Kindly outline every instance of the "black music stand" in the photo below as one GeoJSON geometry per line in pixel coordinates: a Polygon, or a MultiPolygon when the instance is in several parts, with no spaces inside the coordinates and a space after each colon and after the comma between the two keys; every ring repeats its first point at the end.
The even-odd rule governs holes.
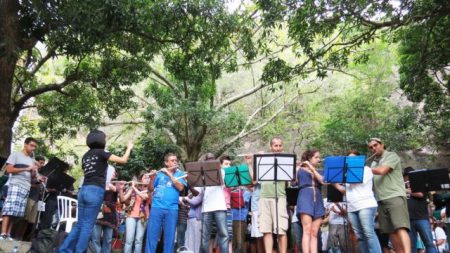
{"type": "MultiPolygon", "coordinates": [[[[407,174],[409,178],[411,190],[413,192],[423,192],[423,193],[431,191],[442,191],[450,189],[450,180],[448,168],[444,168],[442,169],[426,169],[416,170],[412,171],[407,174]]],[[[446,198],[445,202],[446,212],[446,216],[449,217],[450,213],[450,200],[446,198]]],[[[447,230],[449,229],[447,226],[447,230]]],[[[437,251],[437,245],[436,248],[437,251]]]]}
{"type": "Polygon", "coordinates": [[[298,198],[299,190],[301,190],[297,187],[289,187],[287,188],[286,189],[286,194],[288,206],[296,206],[298,198]]]}
{"type": "Polygon", "coordinates": [[[327,185],[327,202],[343,202],[344,200],[344,194],[343,194],[339,191],[333,186],[331,185],[327,185]]]}
{"type": "Polygon", "coordinates": [[[202,187],[223,185],[223,181],[220,162],[217,160],[210,160],[212,161],[190,162],[185,164],[185,167],[188,174],[188,184],[194,187],[202,187]]]}
{"type": "Polygon", "coordinates": [[[69,168],[69,164],[63,161],[56,157],[54,157],[50,159],[47,164],[42,167],[39,171],[39,174],[43,175],[47,177],[48,177],[55,172],[63,172],[67,169],[69,168]]]}
{"type": "Polygon", "coordinates": [[[427,169],[415,170],[408,173],[411,188],[412,192],[424,192],[435,191],[450,190],[450,183],[449,172],[447,168],[443,169],[427,169]]]}
{"type": "Polygon", "coordinates": [[[273,181],[275,184],[276,218],[276,234],[279,235],[278,212],[278,206],[277,185],[278,181],[291,181],[295,180],[296,162],[296,154],[272,153],[274,154],[255,154],[253,163],[254,165],[254,173],[256,181],[273,181]]]}
{"type": "Polygon", "coordinates": [[[56,157],[52,157],[40,170],[39,168],[39,173],[47,178],[41,189],[43,190],[42,196],[38,204],[38,212],[35,223],[34,231],[37,231],[38,225],[40,218],[42,212],[45,211],[45,202],[48,197],[46,194],[46,188],[54,188],[60,191],[65,188],[67,189],[72,186],[75,181],[75,179],[66,174],[65,171],[70,167],[69,164],[56,157]]]}

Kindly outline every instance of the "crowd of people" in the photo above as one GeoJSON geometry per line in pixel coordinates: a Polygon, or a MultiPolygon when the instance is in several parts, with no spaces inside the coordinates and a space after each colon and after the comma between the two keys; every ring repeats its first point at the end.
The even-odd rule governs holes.
{"type": "MultiPolygon", "coordinates": [[[[368,147],[373,154],[364,169],[363,182],[355,184],[328,184],[318,169],[322,160],[320,151],[311,149],[303,152],[296,167],[295,179],[290,182],[254,181],[249,185],[228,188],[224,185],[197,187],[189,185],[185,172],[181,170],[177,155],[171,152],[164,156],[164,169],[144,171],[131,182],[118,181],[111,163],[125,164],[128,160],[134,144],[129,143],[123,156],[117,156],[105,150],[106,137],[103,132],[96,130],[88,134],[87,143],[89,149],[82,158],[83,182],[77,194],[73,194],[73,187],[59,191],[46,188],[46,209],[39,220],[38,229],[49,229],[57,220],[56,196],[63,194],[77,199],[78,220],[59,248],[59,252],[111,252],[114,239],[124,227],[123,252],[172,253],[181,250],[204,253],[217,252],[253,252],[264,253],[281,252],[364,252],[377,253],[444,252],[447,247],[447,236],[441,219],[445,219],[445,211],[439,213],[439,217],[433,217],[431,196],[426,192],[412,192],[408,174],[415,170],[410,167],[403,169],[400,158],[396,153],[386,150],[382,140],[374,137],[368,141],[368,147]],[[322,185],[334,188],[345,196],[344,201],[330,202],[322,195],[322,185]],[[287,188],[298,188],[298,197],[295,205],[288,205],[287,188]]],[[[36,221],[36,208],[39,198],[40,183],[49,179],[39,174],[39,170],[45,163],[45,159],[32,156],[38,142],[32,138],[27,138],[21,151],[13,152],[4,165],[8,180],[3,189],[2,222],[0,240],[11,240],[13,224],[24,222],[33,228],[36,221]]],[[[218,160],[221,166],[220,171],[224,178],[226,168],[232,165],[233,160],[227,154],[217,158],[211,153],[203,155],[203,160],[218,160]]],[[[283,140],[275,136],[270,142],[268,153],[283,153],[283,140]]],[[[253,179],[253,154],[244,156],[250,175],[253,179]]],[[[15,239],[22,239],[25,232],[15,231],[15,239]]],[[[352,156],[359,155],[359,151],[351,150],[345,155],[352,156]]]]}

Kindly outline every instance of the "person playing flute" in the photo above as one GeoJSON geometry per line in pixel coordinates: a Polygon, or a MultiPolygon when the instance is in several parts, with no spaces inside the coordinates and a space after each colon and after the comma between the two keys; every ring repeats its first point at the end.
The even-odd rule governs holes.
{"type": "Polygon", "coordinates": [[[159,239],[161,234],[161,230],[164,230],[163,253],[173,253],[174,249],[175,233],[178,214],[178,204],[180,192],[187,186],[187,183],[183,177],[184,173],[178,169],[178,161],[177,156],[173,153],[169,153],[164,156],[164,161],[166,168],[162,168],[159,173],[153,174],[155,180],[153,184],[149,184],[148,190],[150,194],[153,193],[152,209],[151,209],[149,221],[147,225],[147,239],[145,252],[150,253],[155,253],[159,239]]]}

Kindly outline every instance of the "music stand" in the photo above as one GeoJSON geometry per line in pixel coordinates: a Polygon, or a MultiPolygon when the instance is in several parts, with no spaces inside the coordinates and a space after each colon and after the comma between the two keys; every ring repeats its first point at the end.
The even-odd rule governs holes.
{"type": "Polygon", "coordinates": [[[50,159],[47,164],[42,167],[39,171],[39,174],[49,177],[52,173],[57,172],[63,172],[67,169],[69,168],[69,164],[63,161],[56,157],[54,157],[50,159]]]}
{"type": "Polygon", "coordinates": [[[224,182],[225,180],[225,186],[228,187],[235,187],[240,186],[251,185],[252,181],[250,176],[249,169],[247,164],[240,164],[242,165],[235,166],[231,166],[224,169],[225,175],[224,182]]]}
{"type": "Polygon", "coordinates": [[[288,206],[296,206],[299,192],[300,189],[297,187],[290,187],[286,188],[286,194],[288,206]]]}
{"type": "Polygon", "coordinates": [[[223,185],[223,181],[220,162],[217,160],[211,160],[209,161],[193,162],[185,163],[185,167],[188,174],[188,182],[190,186],[197,187],[202,187],[223,185]]]}
{"type": "Polygon", "coordinates": [[[339,191],[333,186],[331,185],[327,185],[327,202],[343,202],[344,200],[344,194],[343,194],[339,191]]]}
{"type": "Polygon", "coordinates": [[[412,192],[424,192],[435,191],[450,190],[450,181],[448,169],[444,168],[445,169],[427,169],[415,170],[408,173],[411,188],[412,192]]]}
{"type": "Polygon", "coordinates": [[[363,183],[364,168],[365,160],[365,156],[335,156],[325,158],[325,170],[324,174],[325,176],[324,180],[328,183],[363,183]]]}
{"type": "MultiPolygon", "coordinates": [[[[413,192],[423,192],[423,193],[431,191],[439,191],[446,190],[450,189],[450,181],[448,168],[441,169],[426,169],[416,170],[412,171],[407,174],[409,178],[411,190],[413,192]]],[[[446,211],[446,216],[449,217],[450,211],[450,203],[448,198],[444,200],[446,211]]],[[[449,229],[447,226],[447,230],[449,229]]]]}
{"type": "Polygon", "coordinates": [[[278,215],[278,200],[277,191],[278,181],[291,181],[295,180],[296,162],[296,154],[272,153],[274,154],[255,154],[253,163],[254,165],[254,173],[256,181],[274,181],[275,185],[276,217],[276,231],[277,235],[279,234],[278,215]]]}
{"type": "MultiPolygon", "coordinates": [[[[364,171],[365,161],[365,156],[336,156],[325,158],[325,167],[324,174],[325,176],[324,181],[328,183],[344,183],[344,188],[348,184],[354,184],[363,182],[364,171]]],[[[347,200],[346,195],[342,196],[338,196],[340,195],[338,191],[329,186],[327,194],[327,202],[336,202],[345,196],[344,203],[347,209],[347,200]]],[[[349,215],[345,214],[344,219],[345,240],[347,241],[347,245],[345,250],[348,251],[348,231],[347,227],[348,221],[348,216],[349,215]]],[[[347,191],[345,189],[345,194],[347,191]]]]}

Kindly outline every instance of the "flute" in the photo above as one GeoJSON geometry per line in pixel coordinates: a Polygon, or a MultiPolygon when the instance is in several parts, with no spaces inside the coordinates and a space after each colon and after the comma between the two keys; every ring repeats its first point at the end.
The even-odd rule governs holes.
{"type": "MultiPolygon", "coordinates": [[[[147,173],[144,175],[150,176],[154,175],[158,173],[162,173],[159,169],[158,171],[147,173]]],[[[171,166],[173,167],[164,168],[170,170],[175,168],[179,168],[182,166],[179,165],[175,165],[177,166],[171,166]]]]}
{"type": "Polygon", "coordinates": [[[367,162],[372,159],[376,156],[376,153],[373,154],[364,161],[367,162]]]}
{"type": "MultiPolygon", "coordinates": [[[[111,183],[124,183],[125,185],[130,184],[134,181],[111,181],[111,183]]],[[[140,182],[135,182],[135,185],[148,185],[148,183],[140,182]]]]}

